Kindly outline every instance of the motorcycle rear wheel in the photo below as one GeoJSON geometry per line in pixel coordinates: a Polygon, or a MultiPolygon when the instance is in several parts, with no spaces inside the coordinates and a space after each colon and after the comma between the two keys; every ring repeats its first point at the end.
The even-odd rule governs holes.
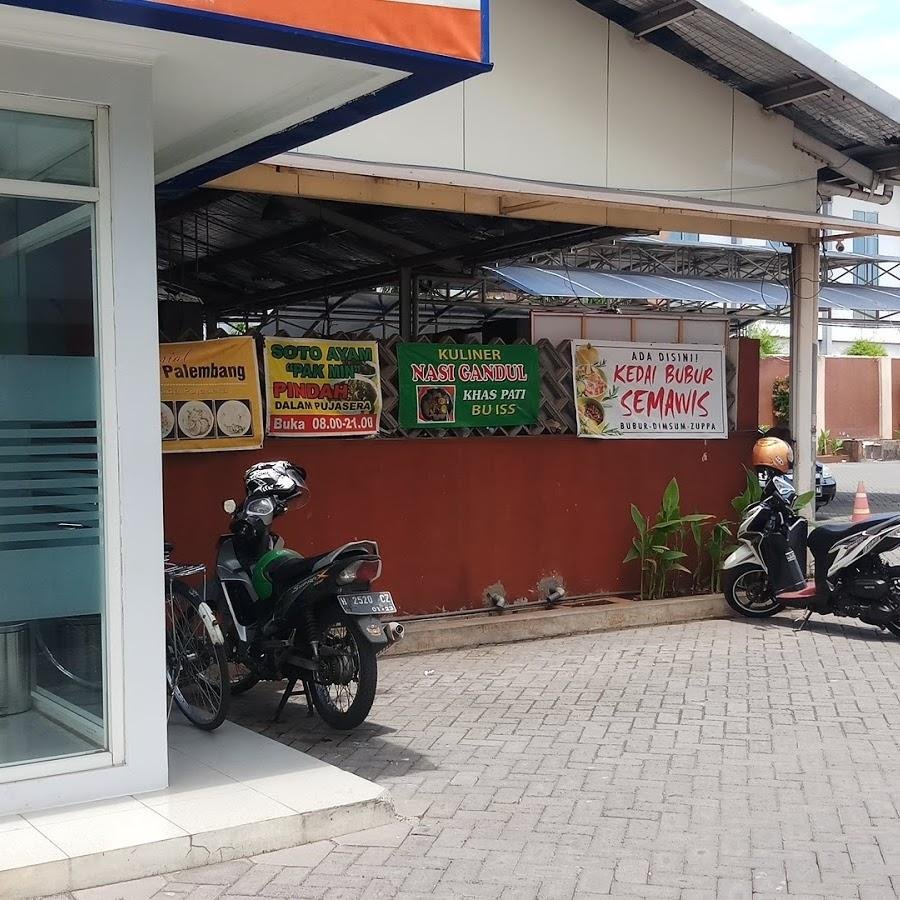
{"type": "Polygon", "coordinates": [[[748,563],[731,570],[726,570],[723,574],[723,590],[729,606],[741,615],[750,618],[767,618],[783,610],[784,606],[777,601],[767,583],[767,573],[756,563],[748,563]]]}
{"type": "Polygon", "coordinates": [[[900,623],[891,623],[886,626],[887,628],[895,637],[900,638],[900,623]]]}
{"type": "MultiPolygon", "coordinates": [[[[342,679],[327,678],[310,683],[313,704],[320,716],[329,726],[337,730],[352,730],[364,722],[373,705],[377,687],[377,662],[375,648],[359,631],[355,620],[336,607],[324,612],[320,621],[321,634],[320,653],[327,647],[338,650],[353,670],[353,674],[345,685],[342,679]]],[[[320,664],[320,675],[327,663],[320,664]]]]}

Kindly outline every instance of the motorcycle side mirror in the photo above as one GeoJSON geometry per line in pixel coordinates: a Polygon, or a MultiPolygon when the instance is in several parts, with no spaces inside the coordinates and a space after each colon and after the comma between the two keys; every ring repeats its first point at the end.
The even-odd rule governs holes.
{"type": "Polygon", "coordinates": [[[230,515],[234,514],[237,508],[237,504],[235,500],[231,499],[226,499],[223,504],[223,509],[226,513],[230,515]]]}

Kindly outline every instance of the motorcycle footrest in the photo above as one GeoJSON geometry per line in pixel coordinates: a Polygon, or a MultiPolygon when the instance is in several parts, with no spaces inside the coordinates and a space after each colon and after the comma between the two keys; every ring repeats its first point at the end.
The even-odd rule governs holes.
{"type": "Polygon", "coordinates": [[[789,603],[793,601],[803,601],[813,599],[817,594],[817,590],[815,582],[810,582],[804,587],[799,590],[783,592],[776,595],[778,601],[789,603]]]}
{"type": "Polygon", "coordinates": [[[318,669],[318,665],[312,660],[301,657],[295,654],[292,654],[284,660],[284,664],[299,669],[316,672],[318,669]]]}

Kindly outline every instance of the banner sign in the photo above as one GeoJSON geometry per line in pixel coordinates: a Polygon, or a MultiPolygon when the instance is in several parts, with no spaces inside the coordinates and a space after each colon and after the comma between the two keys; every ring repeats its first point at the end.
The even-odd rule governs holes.
{"type": "Polygon", "coordinates": [[[540,408],[540,372],[538,350],[535,346],[410,344],[398,345],[398,370],[400,401],[400,425],[404,428],[464,428],[509,427],[533,424],[537,421],[540,408]]]}
{"type": "MultiPolygon", "coordinates": [[[[208,35],[210,18],[230,20],[232,40],[255,44],[255,34],[267,26],[282,32],[279,49],[293,49],[285,44],[296,30],[316,34],[334,35],[352,40],[474,61],[483,61],[483,30],[486,26],[487,0],[335,0],[98,0],[92,3],[78,2],[67,12],[99,19],[133,21],[126,13],[130,7],[140,7],[144,15],[140,23],[175,30],[208,35]],[[162,14],[183,11],[185,20],[190,16],[195,25],[173,24],[170,17],[162,14]],[[197,32],[197,21],[206,26],[203,32],[197,32]]],[[[301,36],[296,35],[297,50],[304,47],[301,36]]]]}
{"type": "Polygon", "coordinates": [[[382,404],[378,349],[376,342],[278,338],[266,338],[264,349],[268,435],[286,437],[376,435],[379,429],[382,404]]]}
{"type": "Polygon", "coordinates": [[[577,340],[572,342],[574,388],[579,437],[598,438],[727,438],[728,429],[724,348],[707,346],[615,343],[577,340]]]}
{"type": "Polygon", "coordinates": [[[262,410],[255,343],[252,338],[238,337],[210,341],[164,344],[160,345],[161,423],[163,452],[185,452],[256,449],[263,445],[262,410]]]}

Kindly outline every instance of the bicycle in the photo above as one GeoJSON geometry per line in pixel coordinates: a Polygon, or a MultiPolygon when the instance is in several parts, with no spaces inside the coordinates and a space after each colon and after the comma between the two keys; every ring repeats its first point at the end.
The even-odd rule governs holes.
{"type": "Polygon", "coordinates": [[[187,719],[198,728],[211,731],[220,726],[226,718],[230,696],[230,676],[224,645],[224,637],[213,612],[203,598],[206,592],[206,568],[203,564],[181,565],[170,563],[171,545],[166,544],[164,564],[166,587],[166,676],[170,693],[169,714],[173,700],[187,719]],[[203,575],[202,594],[188,586],[182,579],[203,575]]]}

